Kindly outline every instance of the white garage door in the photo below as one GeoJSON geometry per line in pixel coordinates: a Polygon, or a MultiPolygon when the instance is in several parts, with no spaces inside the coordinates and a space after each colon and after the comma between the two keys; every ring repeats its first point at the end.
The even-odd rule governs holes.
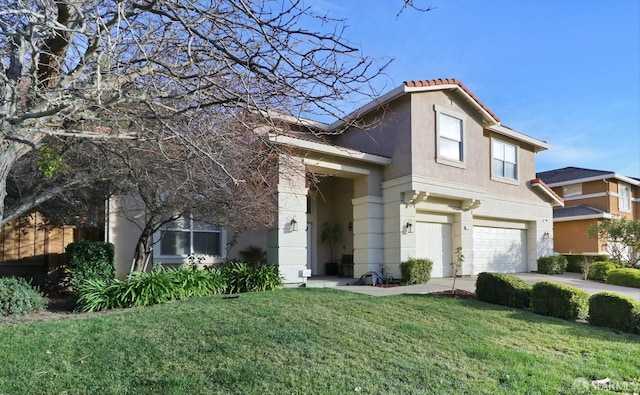
{"type": "Polygon", "coordinates": [[[474,226],[474,274],[486,271],[492,272],[509,273],[526,272],[528,267],[526,256],[526,230],[488,227],[474,226]]]}
{"type": "Polygon", "coordinates": [[[449,224],[421,222],[417,222],[416,237],[416,258],[429,258],[433,263],[431,277],[436,278],[447,277],[451,276],[451,270],[450,266],[452,250],[451,240],[452,236],[451,225],[449,224]]]}

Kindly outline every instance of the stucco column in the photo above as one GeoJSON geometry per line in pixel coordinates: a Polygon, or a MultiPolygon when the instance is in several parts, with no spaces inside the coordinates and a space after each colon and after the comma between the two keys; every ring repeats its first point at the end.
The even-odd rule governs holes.
{"type": "Polygon", "coordinates": [[[464,259],[460,275],[472,275],[474,270],[474,259],[473,218],[472,211],[461,211],[454,216],[453,235],[451,257],[452,261],[456,259],[455,249],[459,246],[461,246],[464,259]]]}
{"type": "Polygon", "coordinates": [[[539,257],[553,255],[553,221],[547,218],[529,222],[529,227],[527,233],[527,257],[528,271],[537,271],[537,260],[539,257]]]}
{"type": "Polygon", "coordinates": [[[280,273],[284,278],[284,283],[302,283],[307,281],[304,272],[306,268],[307,254],[306,219],[308,188],[305,187],[305,179],[304,164],[296,158],[281,158],[279,183],[277,187],[278,195],[277,228],[269,232],[268,241],[269,246],[268,257],[269,263],[278,263],[280,273]]]}
{"type": "Polygon", "coordinates": [[[374,271],[380,274],[380,267],[384,263],[383,258],[384,249],[383,244],[383,203],[382,198],[373,196],[365,196],[352,199],[353,209],[354,266],[354,277],[358,278],[363,274],[369,271],[374,271]]]}

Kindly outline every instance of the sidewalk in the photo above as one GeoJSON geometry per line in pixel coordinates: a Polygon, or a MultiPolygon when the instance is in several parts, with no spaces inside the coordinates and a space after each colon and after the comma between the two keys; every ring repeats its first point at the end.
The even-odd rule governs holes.
{"type": "MultiPolygon", "coordinates": [[[[324,287],[331,288],[375,296],[385,296],[403,294],[422,294],[450,290],[453,282],[453,278],[433,278],[426,284],[391,287],[387,288],[362,285],[352,285],[357,279],[330,277],[321,277],[308,279],[307,287],[324,287]]],[[[582,280],[582,275],[577,273],[566,273],[558,275],[547,275],[535,273],[518,273],[513,274],[531,284],[543,281],[552,281],[567,284],[584,290],[591,294],[608,291],[626,295],[640,302],[640,289],[612,285],[591,281],[582,280]]],[[[464,276],[456,279],[456,288],[474,293],[477,276],[464,276]]]]}

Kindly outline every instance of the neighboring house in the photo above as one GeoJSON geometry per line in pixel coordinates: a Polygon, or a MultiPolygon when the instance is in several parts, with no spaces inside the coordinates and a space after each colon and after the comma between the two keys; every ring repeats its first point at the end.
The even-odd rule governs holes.
{"type": "MultiPolygon", "coordinates": [[[[211,254],[237,258],[238,252],[250,245],[262,247],[268,252],[268,262],[278,264],[286,283],[303,283],[308,276],[331,274],[335,266],[328,263],[331,255],[348,264],[338,267],[342,274],[357,278],[370,270],[400,279],[400,263],[411,257],[428,258],[434,262],[432,277],[448,277],[454,250],[460,245],[465,258],[461,274],[470,275],[485,271],[512,272],[536,271],[536,258],[553,253],[553,207],[563,205],[562,199],[535,176],[535,154],[549,148],[547,143],[501,125],[500,119],[457,79],[406,82],[377,100],[359,109],[346,120],[329,125],[307,120],[281,118],[294,130],[271,130],[268,135],[271,141],[284,147],[289,154],[281,158],[278,191],[277,229],[242,234],[229,248],[227,231],[213,227],[204,228],[191,221],[173,224],[168,235],[154,251],[154,261],[163,263],[184,261],[187,253],[200,253],[204,244],[212,246],[211,254]],[[337,223],[341,231],[333,251],[320,239],[323,223],[337,223]]],[[[122,220],[114,211],[107,216],[107,236],[116,246],[118,262],[130,262],[136,233],[129,220],[122,220]]]]}
{"type": "Polygon", "coordinates": [[[561,253],[606,254],[603,244],[603,240],[588,237],[588,227],[615,218],[640,219],[640,179],[621,175],[611,171],[588,169],[573,167],[567,167],[559,169],[541,172],[536,175],[565,200],[565,207],[554,208],[554,250],[561,253]]]}

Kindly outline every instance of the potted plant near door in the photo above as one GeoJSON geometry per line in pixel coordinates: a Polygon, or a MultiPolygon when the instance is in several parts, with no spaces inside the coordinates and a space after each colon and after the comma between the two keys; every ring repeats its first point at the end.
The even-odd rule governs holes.
{"type": "Polygon", "coordinates": [[[338,266],[334,253],[337,242],[341,239],[341,230],[340,225],[336,222],[331,223],[325,222],[322,226],[320,237],[322,243],[328,243],[330,252],[330,261],[325,264],[325,269],[326,275],[338,275],[338,266]]]}

